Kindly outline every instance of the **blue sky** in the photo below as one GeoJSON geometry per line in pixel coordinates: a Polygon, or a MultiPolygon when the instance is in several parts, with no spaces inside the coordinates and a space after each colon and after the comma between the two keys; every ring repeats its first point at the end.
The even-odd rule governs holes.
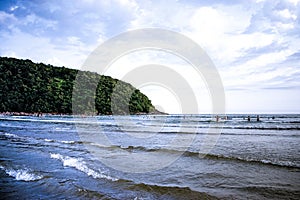
{"type": "MultiPolygon", "coordinates": [[[[245,1],[241,0],[213,1],[180,0],[176,1],[120,0],[105,1],[87,0],[54,0],[50,1],[42,0],[0,0],[0,55],[4,56],[30,59],[36,62],[42,62],[60,66],[65,66],[79,69],[89,54],[104,41],[125,31],[141,28],[156,27],[172,30],[183,34],[197,42],[208,54],[219,71],[225,88],[227,113],[286,113],[300,113],[300,0],[261,0],[245,1]]],[[[115,68],[120,65],[129,67],[154,60],[165,64],[186,66],[179,61],[160,58],[163,57],[152,52],[140,52],[140,55],[133,55],[122,58],[115,63],[115,68]]],[[[153,102],[167,112],[181,112],[171,94],[162,99],[163,91],[153,88],[144,88],[144,92],[149,95],[153,102]]],[[[201,111],[209,113],[209,97],[204,100],[198,100],[202,106],[201,111]]],[[[107,74],[120,78],[116,70],[107,74]]],[[[199,99],[204,99],[205,93],[199,92],[199,99]]]]}

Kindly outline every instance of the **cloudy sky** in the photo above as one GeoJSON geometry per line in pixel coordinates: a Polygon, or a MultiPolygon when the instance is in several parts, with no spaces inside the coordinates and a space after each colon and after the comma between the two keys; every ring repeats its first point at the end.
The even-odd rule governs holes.
{"type": "MultiPolygon", "coordinates": [[[[0,0],[0,56],[31,59],[35,62],[40,62],[80,69],[89,54],[104,41],[125,31],[152,27],[161,28],[178,32],[192,39],[202,47],[212,60],[219,72],[225,89],[226,101],[226,112],[231,113],[300,113],[300,0],[264,0],[248,1],[240,0],[216,1],[180,0],[175,1],[167,0],[158,1],[140,0],[109,0],[105,1],[89,0],[54,0],[50,1],[42,0],[0,0]]],[[[145,64],[157,63],[180,69],[189,69],[188,65],[174,56],[148,51],[141,51],[123,57],[116,61],[108,74],[120,79],[123,74],[118,73],[120,67],[133,69],[129,67],[145,64]]],[[[141,88],[152,100],[155,105],[168,112],[180,113],[180,107],[173,94],[157,86],[141,88]]],[[[197,78],[187,76],[197,96],[200,107],[199,112],[210,112],[209,94],[195,84],[197,78]]]]}

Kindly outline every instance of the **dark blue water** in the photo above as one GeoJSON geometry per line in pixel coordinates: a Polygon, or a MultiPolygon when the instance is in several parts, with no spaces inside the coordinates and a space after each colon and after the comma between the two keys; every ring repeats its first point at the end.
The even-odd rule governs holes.
{"type": "Polygon", "coordinates": [[[256,121],[256,116],[251,116],[251,122],[247,121],[247,115],[228,115],[228,119],[221,117],[218,123],[209,115],[182,115],[154,116],[142,115],[138,116],[100,116],[96,117],[48,116],[38,117],[0,116],[0,199],[134,199],[259,199],[300,199],[300,115],[260,115],[260,121],[256,121]]]}

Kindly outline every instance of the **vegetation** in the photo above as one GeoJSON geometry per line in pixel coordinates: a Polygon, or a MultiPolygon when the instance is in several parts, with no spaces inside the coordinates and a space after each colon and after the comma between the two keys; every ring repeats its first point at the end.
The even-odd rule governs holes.
{"type": "Polygon", "coordinates": [[[86,72],[73,69],[69,69],[64,67],[55,67],[51,65],[47,65],[40,63],[34,63],[29,60],[24,60],[12,58],[0,57],[0,112],[20,112],[35,113],[39,112],[44,113],[79,114],[128,114],[147,113],[156,111],[147,96],[146,96],[129,84],[110,77],[91,72],[86,72]]]}

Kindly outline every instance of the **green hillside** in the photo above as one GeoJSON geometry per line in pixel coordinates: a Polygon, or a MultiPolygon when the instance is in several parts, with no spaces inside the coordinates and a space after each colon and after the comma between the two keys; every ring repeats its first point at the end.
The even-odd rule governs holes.
{"type": "Polygon", "coordinates": [[[19,112],[34,113],[38,112],[47,113],[74,114],[96,114],[100,115],[109,114],[131,114],[155,112],[154,107],[146,96],[129,84],[107,76],[103,76],[92,72],[85,72],[73,69],[62,67],[55,67],[51,65],[47,65],[40,63],[34,63],[29,60],[24,60],[12,58],[0,57],[0,112],[19,112]],[[79,81],[75,82],[76,75],[79,81]],[[112,100],[117,103],[111,104],[112,100]]]}

